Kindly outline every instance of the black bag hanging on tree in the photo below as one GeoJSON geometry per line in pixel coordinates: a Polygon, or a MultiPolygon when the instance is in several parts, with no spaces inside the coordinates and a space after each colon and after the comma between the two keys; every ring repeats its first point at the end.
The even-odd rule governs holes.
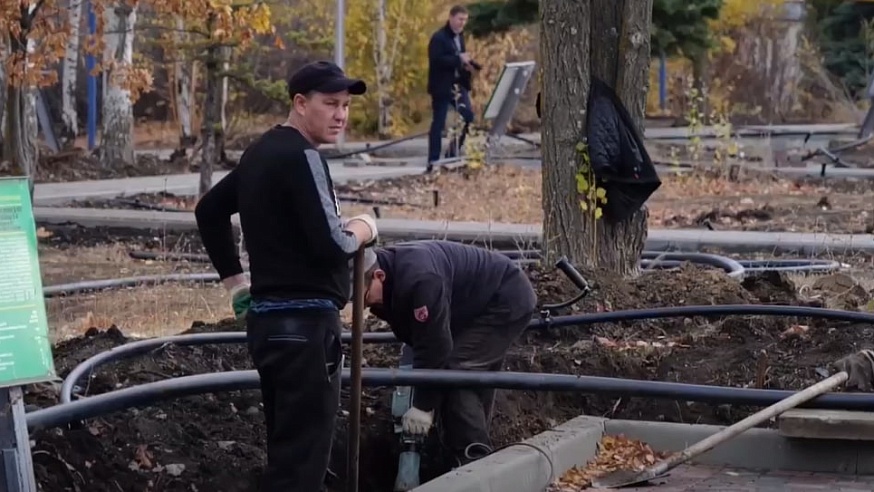
{"type": "Polygon", "coordinates": [[[612,223],[621,222],[631,217],[661,185],[660,179],[644,145],[643,140],[626,108],[610,86],[596,77],[592,77],[587,104],[587,145],[590,162],[598,187],[605,188],[607,203],[602,206],[603,218],[612,223]]]}

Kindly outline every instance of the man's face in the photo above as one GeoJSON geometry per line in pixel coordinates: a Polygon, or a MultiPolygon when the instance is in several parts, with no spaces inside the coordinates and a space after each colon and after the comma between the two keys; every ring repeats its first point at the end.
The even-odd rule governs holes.
{"type": "Polygon", "coordinates": [[[449,17],[450,28],[457,34],[462,32],[466,23],[468,20],[468,13],[459,13],[449,17]]]}
{"type": "Polygon", "coordinates": [[[385,271],[378,269],[373,272],[371,282],[365,293],[365,304],[367,307],[374,306],[379,306],[383,304],[383,285],[385,278],[385,271]]]}
{"type": "Polygon", "coordinates": [[[295,96],[294,109],[300,115],[307,132],[312,139],[318,144],[335,143],[340,135],[344,131],[348,118],[348,113],[351,96],[346,90],[341,92],[328,94],[318,92],[311,94],[309,98],[299,94],[295,96]]]}

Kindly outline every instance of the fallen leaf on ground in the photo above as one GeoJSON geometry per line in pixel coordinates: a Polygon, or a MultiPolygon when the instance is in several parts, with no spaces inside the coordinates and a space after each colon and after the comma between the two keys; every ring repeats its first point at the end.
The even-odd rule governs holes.
{"type": "Polygon", "coordinates": [[[780,338],[783,339],[791,337],[800,337],[806,335],[810,327],[806,325],[792,325],[783,332],[781,333],[780,338]]]}
{"type": "Polygon", "coordinates": [[[589,462],[585,467],[574,467],[569,470],[552,485],[551,491],[559,492],[567,490],[579,490],[589,487],[593,479],[608,473],[620,470],[628,470],[641,471],[654,464],[659,460],[667,457],[669,453],[660,453],[653,450],[647,443],[620,436],[604,436],[599,443],[598,450],[594,460],[589,462]]]}

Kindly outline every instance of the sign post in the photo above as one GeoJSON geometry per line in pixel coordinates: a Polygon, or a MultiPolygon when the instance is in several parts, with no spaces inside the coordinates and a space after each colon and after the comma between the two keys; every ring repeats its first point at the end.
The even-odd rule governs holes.
{"type": "Polygon", "coordinates": [[[0,282],[0,459],[0,492],[36,492],[36,487],[24,407],[22,385],[57,380],[48,333],[48,326],[39,265],[36,232],[27,177],[0,178],[0,282]]]}

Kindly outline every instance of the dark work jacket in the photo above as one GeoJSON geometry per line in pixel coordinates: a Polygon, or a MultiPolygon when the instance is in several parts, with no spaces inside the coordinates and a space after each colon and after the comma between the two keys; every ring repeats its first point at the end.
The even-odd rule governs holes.
{"type": "MultiPolygon", "coordinates": [[[[427,90],[429,94],[436,98],[451,98],[453,85],[457,82],[461,88],[471,91],[472,74],[463,68],[458,49],[454,41],[455,34],[446,22],[444,26],[435,32],[430,39],[428,50],[429,62],[429,69],[427,90]],[[456,79],[456,70],[459,74],[456,79]]],[[[464,35],[459,33],[461,52],[465,51],[464,35]]]]}
{"type": "MultiPolygon", "coordinates": [[[[383,288],[383,305],[369,308],[373,314],[388,323],[399,340],[411,346],[413,350],[413,369],[443,369],[453,348],[453,336],[462,332],[492,305],[502,306],[509,323],[530,314],[536,309],[536,296],[527,277],[520,267],[505,255],[478,247],[453,242],[435,240],[404,243],[390,246],[376,251],[380,268],[386,272],[383,288]]],[[[414,397],[414,406],[426,411],[432,410],[439,398],[433,391],[416,390],[414,397]]]]}

